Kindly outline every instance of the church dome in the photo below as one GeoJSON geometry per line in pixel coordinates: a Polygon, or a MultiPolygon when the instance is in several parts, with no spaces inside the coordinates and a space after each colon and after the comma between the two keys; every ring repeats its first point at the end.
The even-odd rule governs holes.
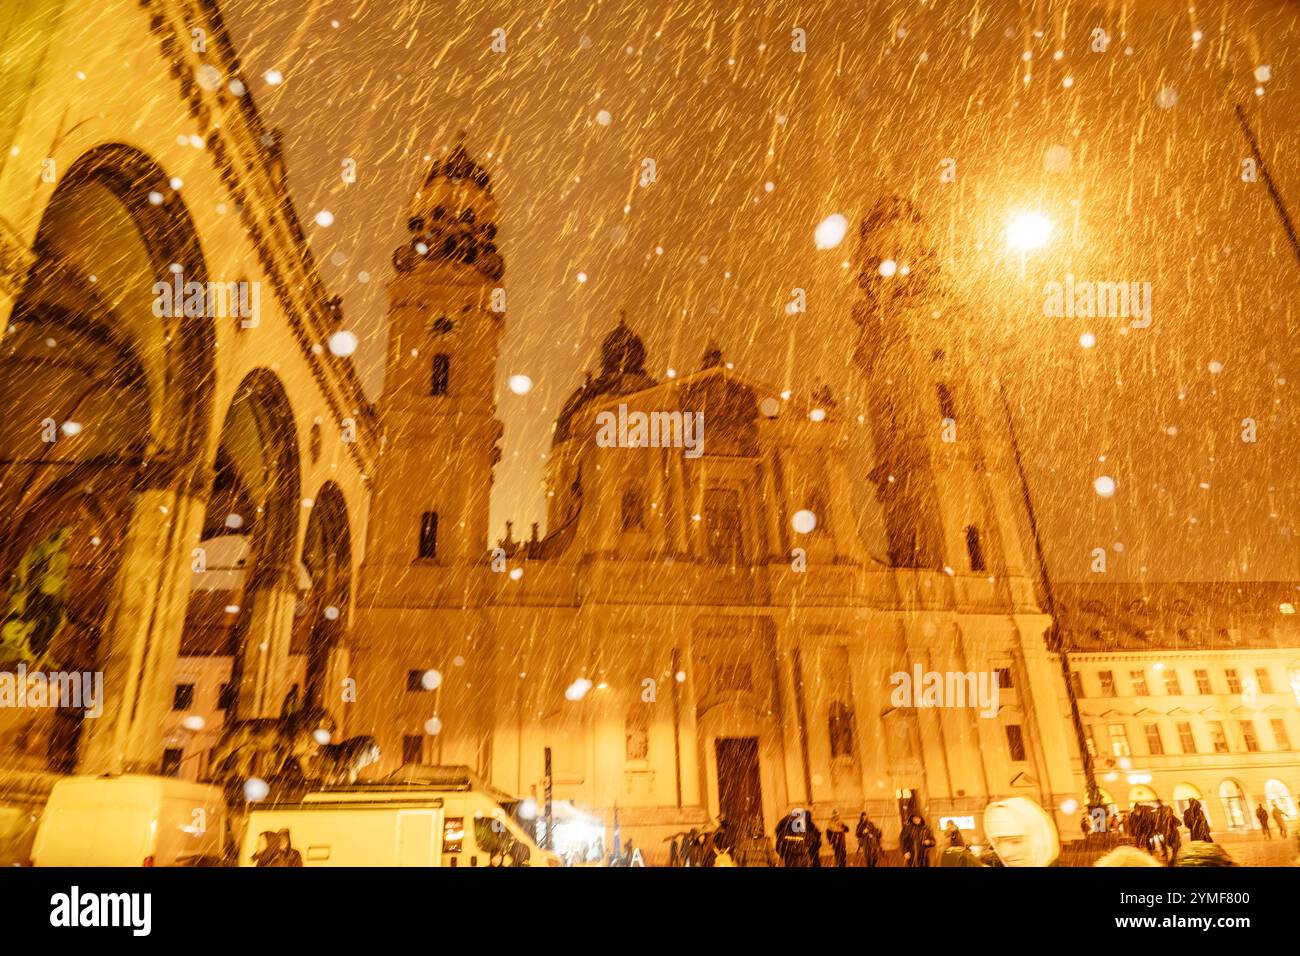
{"type": "Polygon", "coordinates": [[[625,317],[621,315],[618,326],[606,336],[601,346],[602,362],[602,376],[623,373],[644,373],[645,349],[643,342],[626,324],[625,317]]]}
{"type": "Polygon", "coordinates": [[[588,372],[585,383],[572,392],[564,404],[556,423],[553,444],[564,441],[570,437],[574,420],[586,406],[601,396],[630,394],[658,385],[657,380],[645,373],[646,350],[643,342],[627,324],[624,316],[620,315],[620,322],[603,340],[601,346],[601,372],[594,380],[588,372]]]}

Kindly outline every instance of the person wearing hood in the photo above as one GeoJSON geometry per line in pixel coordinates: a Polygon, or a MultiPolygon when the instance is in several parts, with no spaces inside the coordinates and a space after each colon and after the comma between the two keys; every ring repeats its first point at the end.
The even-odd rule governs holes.
{"type": "Polygon", "coordinates": [[[827,839],[832,849],[835,867],[840,868],[846,867],[847,861],[846,836],[848,832],[848,826],[841,820],[838,810],[834,810],[825,831],[827,839]]]}
{"type": "Polygon", "coordinates": [[[932,830],[920,815],[913,813],[900,831],[899,843],[907,868],[922,868],[929,867],[929,851],[936,843],[932,830]]]}
{"type": "Polygon", "coordinates": [[[1190,842],[1212,842],[1209,824],[1199,800],[1193,798],[1188,801],[1188,807],[1184,814],[1183,822],[1188,827],[1190,842]]]}
{"type": "Polygon", "coordinates": [[[878,865],[881,852],[882,833],[879,828],[869,819],[864,811],[860,816],[855,832],[864,860],[864,865],[868,867],[874,867],[878,865]]]}
{"type": "Polygon", "coordinates": [[[756,816],[751,822],[747,834],[737,841],[735,849],[735,865],[739,867],[781,867],[781,860],[764,831],[761,819],[756,816]]]}
{"type": "Polygon", "coordinates": [[[1181,836],[1179,828],[1182,823],[1173,812],[1171,808],[1161,802],[1155,814],[1155,821],[1156,833],[1160,837],[1161,853],[1167,863],[1172,861],[1176,856],[1181,843],[1181,836]]]}
{"type": "Polygon", "coordinates": [[[1024,797],[1012,797],[990,803],[984,813],[984,830],[993,849],[1006,867],[1043,867],[1055,865],[1060,852],[1060,844],[1055,825],[1047,814],[1039,805],[1024,797]]]}

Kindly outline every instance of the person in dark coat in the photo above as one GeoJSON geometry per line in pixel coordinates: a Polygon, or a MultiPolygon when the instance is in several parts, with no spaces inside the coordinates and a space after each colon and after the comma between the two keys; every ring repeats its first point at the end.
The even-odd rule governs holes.
{"type": "Polygon", "coordinates": [[[794,809],[778,823],[776,831],[776,849],[785,867],[811,867],[811,853],[812,843],[807,812],[801,809],[794,809]]]}
{"type": "Polygon", "coordinates": [[[823,843],[823,836],[822,831],[815,825],[810,814],[805,818],[810,837],[809,853],[810,855],[810,866],[815,867],[821,867],[821,851],[823,843]]]}
{"type": "Polygon", "coordinates": [[[1212,842],[1209,824],[1199,800],[1191,798],[1183,819],[1189,830],[1189,840],[1195,842],[1212,842]]]}
{"type": "Polygon", "coordinates": [[[781,860],[764,832],[761,820],[757,817],[751,822],[748,835],[737,840],[734,855],[736,867],[780,867],[781,860]]]}
{"type": "Polygon", "coordinates": [[[1172,808],[1161,803],[1155,814],[1155,830],[1160,839],[1162,855],[1167,863],[1172,861],[1176,856],[1181,842],[1181,834],[1179,828],[1182,822],[1173,812],[1172,808]]]}
{"type": "Polygon", "coordinates": [[[962,834],[954,822],[950,821],[949,825],[945,832],[948,841],[948,845],[941,854],[938,865],[942,867],[978,867],[982,865],[967,845],[962,834]]]}
{"type": "Polygon", "coordinates": [[[882,834],[879,828],[862,811],[855,832],[864,860],[864,866],[873,867],[877,866],[880,858],[882,834]]]}
{"type": "Polygon", "coordinates": [[[1138,805],[1131,811],[1128,822],[1128,831],[1133,838],[1136,847],[1150,853],[1150,841],[1154,833],[1154,826],[1151,811],[1144,805],[1138,805]]]}
{"type": "Polygon", "coordinates": [[[1257,808],[1255,814],[1260,823],[1264,835],[1266,839],[1271,839],[1271,832],[1269,814],[1262,804],[1257,804],[1257,808]]]}
{"type": "Polygon", "coordinates": [[[840,818],[838,810],[832,812],[831,820],[826,827],[826,837],[832,849],[835,867],[841,868],[847,865],[846,837],[848,832],[848,827],[840,818]]]}
{"type": "Polygon", "coordinates": [[[929,849],[937,844],[932,831],[919,814],[913,814],[900,832],[900,845],[906,866],[914,868],[929,867],[929,849]]]}

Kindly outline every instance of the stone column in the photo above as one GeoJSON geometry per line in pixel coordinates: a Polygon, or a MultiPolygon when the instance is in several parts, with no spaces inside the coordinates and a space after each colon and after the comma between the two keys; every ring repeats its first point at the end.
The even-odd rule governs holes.
{"type": "Polygon", "coordinates": [[[171,708],[175,670],[193,576],[192,551],[199,544],[206,504],[207,476],[184,475],[172,465],[159,463],[148,468],[140,479],[128,527],[115,592],[98,655],[104,675],[104,710],[102,716],[88,723],[80,751],[79,772],[93,774],[155,771],[160,763],[163,720],[171,708]]]}
{"type": "Polygon", "coordinates": [[[701,771],[697,714],[696,681],[698,676],[694,671],[692,655],[689,645],[681,649],[678,660],[686,679],[678,684],[675,673],[672,678],[678,694],[678,717],[679,767],[681,791],[681,803],[683,807],[705,806],[701,790],[701,771]]]}
{"type": "Polygon", "coordinates": [[[279,717],[289,688],[288,663],[297,592],[287,570],[256,587],[251,593],[251,607],[242,608],[240,612],[251,615],[238,652],[240,662],[236,715],[240,719],[279,717]]]}

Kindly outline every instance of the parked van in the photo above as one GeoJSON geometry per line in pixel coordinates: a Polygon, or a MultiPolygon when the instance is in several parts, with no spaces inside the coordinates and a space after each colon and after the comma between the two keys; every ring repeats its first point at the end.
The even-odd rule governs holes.
{"type": "Polygon", "coordinates": [[[92,867],[212,865],[221,861],[227,846],[226,806],[220,788],[169,777],[140,775],[71,776],[55,783],[40,819],[32,849],[32,865],[44,867],[92,867]]]}
{"type": "Polygon", "coordinates": [[[308,793],[297,803],[272,805],[250,811],[239,856],[239,866],[269,866],[346,867],[350,866],[419,867],[562,866],[557,854],[542,850],[500,802],[504,795],[486,786],[463,767],[424,767],[410,764],[383,781],[308,793]]]}

